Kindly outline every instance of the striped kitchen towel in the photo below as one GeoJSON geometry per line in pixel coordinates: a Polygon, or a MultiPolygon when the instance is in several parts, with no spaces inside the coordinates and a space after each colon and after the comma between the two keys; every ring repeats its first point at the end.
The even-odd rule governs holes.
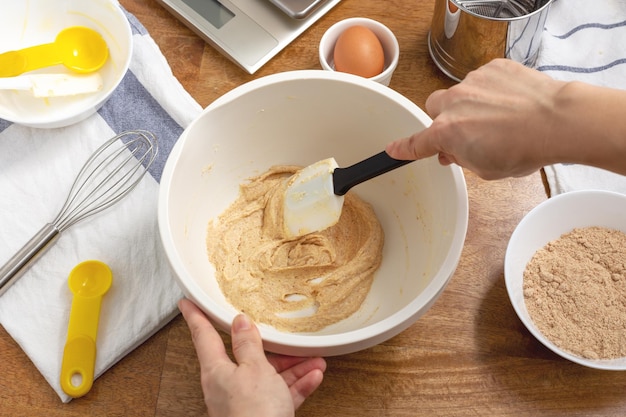
{"type": "Polygon", "coordinates": [[[99,144],[123,131],[141,129],[153,132],[159,141],[159,154],[149,173],[130,195],[113,207],[69,228],[47,252],[13,285],[0,298],[0,323],[21,347],[64,403],[71,399],[61,389],[59,378],[72,298],[67,282],[68,274],[75,265],[89,259],[97,259],[109,265],[113,273],[113,286],[103,298],[97,344],[96,376],[100,375],[170,321],[178,312],[176,304],[182,294],[175,282],[160,243],[157,222],[157,202],[160,176],[170,150],[185,128],[201,111],[201,107],[181,86],[155,42],[133,15],[127,13],[133,32],[133,55],[129,71],[113,95],[96,114],[75,125],[56,129],[34,129],[0,120],[0,220],[0,266],[45,224],[52,220],[61,207],[78,170],[99,144]]]}
{"type": "MultiPolygon", "coordinates": [[[[542,44],[536,65],[537,69],[556,79],[567,81],[577,80],[592,84],[619,89],[626,89],[626,0],[555,0],[550,9],[542,39],[542,44]]],[[[550,190],[552,195],[580,189],[602,189],[626,193],[626,177],[597,168],[573,164],[556,164],[544,167],[550,190]]]]}

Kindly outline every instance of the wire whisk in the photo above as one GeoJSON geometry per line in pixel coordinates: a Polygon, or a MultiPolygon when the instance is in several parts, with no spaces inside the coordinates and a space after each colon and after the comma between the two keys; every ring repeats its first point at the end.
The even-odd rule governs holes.
{"type": "Polygon", "coordinates": [[[114,205],[130,193],[140,182],[154,161],[158,152],[158,144],[154,134],[143,130],[125,131],[103,143],[87,160],[75,178],[63,206],[54,220],[46,225],[21,248],[0,270],[0,296],[59,238],[61,232],[77,223],[114,205]]]}

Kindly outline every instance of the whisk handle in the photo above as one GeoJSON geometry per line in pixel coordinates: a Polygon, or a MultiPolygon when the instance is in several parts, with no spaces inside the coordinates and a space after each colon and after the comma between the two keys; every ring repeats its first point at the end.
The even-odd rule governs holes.
{"type": "Polygon", "coordinates": [[[33,264],[58,237],[60,232],[54,224],[48,223],[23,246],[13,257],[9,259],[5,265],[0,268],[0,296],[33,264]]]}

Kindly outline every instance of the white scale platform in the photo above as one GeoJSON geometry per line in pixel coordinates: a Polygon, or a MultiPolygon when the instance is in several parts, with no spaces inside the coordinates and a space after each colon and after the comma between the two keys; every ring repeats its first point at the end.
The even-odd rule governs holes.
{"type": "Polygon", "coordinates": [[[250,74],[255,72],[289,44],[337,4],[342,0],[158,0],[161,4],[207,42],[250,74]]]}

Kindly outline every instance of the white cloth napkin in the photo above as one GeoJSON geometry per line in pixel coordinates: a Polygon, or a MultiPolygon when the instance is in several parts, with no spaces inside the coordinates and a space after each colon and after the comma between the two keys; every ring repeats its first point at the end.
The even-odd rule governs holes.
{"type": "Polygon", "coordinates": [[[57,129],[32,129],[0,120],[0,232],[0,266],[45,224],[52,221],[61,207],[78,171],[88,157],[102,142],[125,130],[142,129],[153,132],[159,140],[159,156],[149,173],[130,195],[113,207],[69,228],[57,241],[0,299],[0,323],[26,353],[40,372],[65,403],[71,399],[62,390],[59,381],[62,357],[72,299],[67,283],[68,274],[74,266],[85,260],[96,259],[107,263],[113,272],[113,286],[103,299],[97,342],[96,378],[170,321],[178,312],[175,302],[183,296],[175,282],[160,243],[157,224],[157,200],[160,175],[169,151],[184,129],[202,110],[175,78],[163,55],[145,29],[131,14],[126,13],[133,28],[134,52],[129,72],[110,100],[93,116],[75,125],[57,129]]]}
{"type": "MultiPolygon", "coordinates": [[[[579,0],[556,0],[552,5],[548,15],[536,68],[556,79],[567,81],[577,80],[592,84],[621,89],[626,89],[626,0],[603,0],[599,1],[579,0]]],[[[600,169],[574,164],[557,164],[544,167],[552,195],[580,189],[602,189],[626,193],[626,177],[600,169]]]]}

